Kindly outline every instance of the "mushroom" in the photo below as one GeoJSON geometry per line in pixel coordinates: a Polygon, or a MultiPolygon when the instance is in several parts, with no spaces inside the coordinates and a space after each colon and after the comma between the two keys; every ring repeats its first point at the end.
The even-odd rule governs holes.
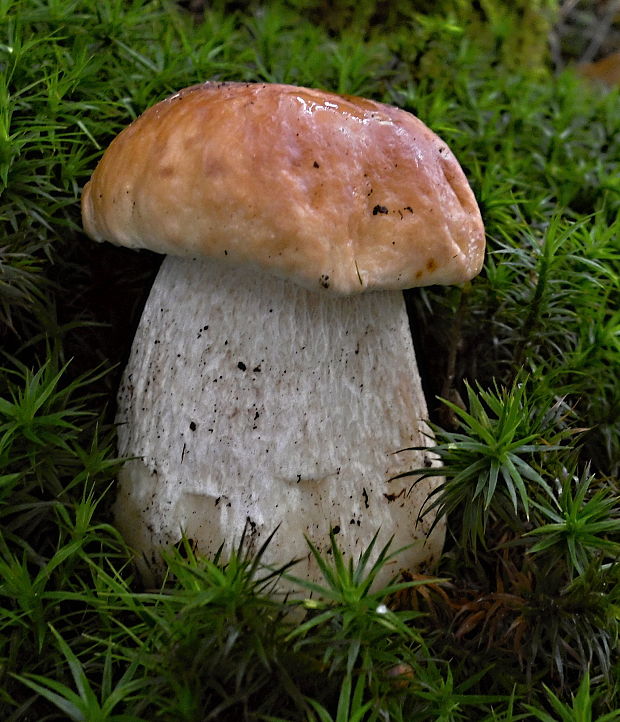
{"type": "Polygon", "coordinates": [[[251,553],[277,529],[262,558],[273,566],[300,559],[294,573],[315,580],[320,576],[304,537],[326,552],[333,534],[343,552],[358,556],[377,534],[376,551],[392,537],[392,550],[403,548],[384,568],[377,583],[385,582],[401,569],[430,565],[440,554],[445,528],[418,514],[438,480],[392,479],[403,470],[437,463],[425,448],[432,443],[402,290],[421,285],[463,283],[479,273],[483,262],[485,238],[480,212],[462,169],[445,143],[412,114],[371,100],[287,85],[207,82],[184,89],[150,108],[111,143],[84,189],[82,202],[84,228],[92,239],[166,254],[141,318],[118,396],[118,453],[129,458],[120,474],[115,513],[116,523],[137,552],[137,562],[147,584],[162,575],[161,550],[186,534],[203,554],[230,553],[242,539],[251,553]]]}

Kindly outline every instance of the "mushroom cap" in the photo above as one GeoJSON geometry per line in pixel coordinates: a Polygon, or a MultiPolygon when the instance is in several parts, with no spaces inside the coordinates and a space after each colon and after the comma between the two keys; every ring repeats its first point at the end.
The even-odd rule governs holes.
{"type": "Polygon", "coordinates": [[[397,108],[366,99],[288,85],[208,82],[182,90],[151,107],[113,140],[84,189],[82,199],[83,224],[87,234],[95,240],[175,255],[204,256],[257,268],[315,290],[345,295],[371,290],[389,290],[436,284],[463,283],[478,274],[484,261],[485,235],[479,208],[460,165],[446,144],[414,115],[397,108]]]}

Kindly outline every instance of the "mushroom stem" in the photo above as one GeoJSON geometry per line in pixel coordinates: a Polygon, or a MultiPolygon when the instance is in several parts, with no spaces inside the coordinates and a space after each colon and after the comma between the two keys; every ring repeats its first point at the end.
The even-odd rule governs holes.
{"type": "Polygon", "coordinates": [[[412,544],[386,567],[378,582],[386,582],[402,567],[411,569],[438,559],[445,529],[439,523],[428,537],[431,518],[418,519],[419,512],[437,480],[424,480],[412,487],[412,477],[389,481],[396,473],[434,463],[428,451],[396,451],[429,444],[426,407],[417,370],[406,309],[401,291],[376,292],[354,297],[327,296],[251,270],[195,260],[166,257],[145,307],[119,393],[118,430],[120,455],[134,458],[123,467],[115,513],[120,530],[139,553],[138,563],[147,584],[161,576],[160,550],[186,534],[204,554],[213,554],[224,543],[224,557],[237,545],[245,527],[248,551],[257,550],[277,526],[278,530],[262,559],[277,566],[300,558],[292,573],[315,580],[320,577],[303,536],[325,552],[333,532],[344,553],[359,556],[379,529],[377,550],[393,536],[393,550],[412,544]]]}

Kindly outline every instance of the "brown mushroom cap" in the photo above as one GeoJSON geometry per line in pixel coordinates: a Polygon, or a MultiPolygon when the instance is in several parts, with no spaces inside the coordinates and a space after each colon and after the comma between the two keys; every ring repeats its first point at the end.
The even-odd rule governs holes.
{"type": "Polygon", "coordinates": [[[444,142],[411,113],[370,100],[288,85],[209,82],[184,89],[150,108],[115,139],[105,153],[83,193],[82,211],[85,230],[93,239],[175,255],[205,256],[262,269],[311,289],[343,294],[465,282],[481,271],[486,241],[480,211],[460,165],[444,142]]]}

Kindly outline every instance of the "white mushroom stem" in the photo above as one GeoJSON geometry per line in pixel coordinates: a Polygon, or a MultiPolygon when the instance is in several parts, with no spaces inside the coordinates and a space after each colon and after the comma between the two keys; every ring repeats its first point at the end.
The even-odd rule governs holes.
{"type": "Polygon", "coordinates": [[[119,454],[136,458],[123,466],[115,515],[122,532],[139,553],[140,567],[148,583],[160,575],[159,550],[187,535],[203,554],[214,554],[223,543],[225,556],[238,544],[245,527],[248,550],[255,551],[278,526],[263,561],[278,566],[296,558],[301,560],[291,573],[313,579],[320,578],[303,536],[307,536],[323,553],[329,548],[331,530],[345,554],[359,556],[378,530],[377,550],[393,536],[393,550],[408,546],[385,570],[378,583],[386,582],[402,568],[413,569],[438,559],[445,530],[439,523],[428,537],[431,518],[418,519],[419,511],[438,480],[424,480],[413,487],[411,478],[389,481],[397,473],[432,463],[429,452],[394,453],[407,447],[428,445],[427,412],[418,374],[402,292],[377,292],[344,298],[322,295],[258,272],[201,261],[168,257],[164,261],[141,318],[119,396],[119,454]]]}

